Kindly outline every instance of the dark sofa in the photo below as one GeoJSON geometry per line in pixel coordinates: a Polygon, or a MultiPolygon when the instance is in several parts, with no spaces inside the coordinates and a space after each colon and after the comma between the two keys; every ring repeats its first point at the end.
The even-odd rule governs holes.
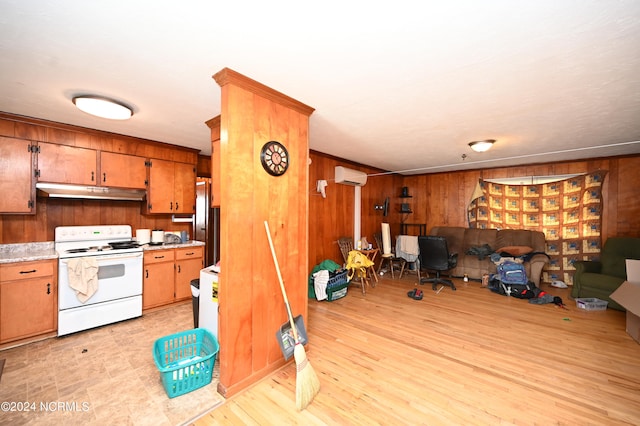
{"type": "Polygon", "coordinates": [[[572,298],[596,298],[608,301],[608,308],[625,311],[625,309],[609,297],[626,279],[626,259],[640,259],[640,238],[626,237],[611,237],[606,240],[601,252],[599,261],[574,261],[575,271],[571,293],[572,298]]]}

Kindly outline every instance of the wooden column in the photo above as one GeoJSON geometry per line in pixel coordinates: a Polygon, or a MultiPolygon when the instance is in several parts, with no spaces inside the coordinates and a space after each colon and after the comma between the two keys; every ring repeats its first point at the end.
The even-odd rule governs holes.
{"type": "Polygon", "coordinates": [[[220,315],[219,339],[220,343],[220,376],[219,391],[227,398],[286,364],[275,337],[281,325],[288,320],[263,222],[268,221],[293,314],[303,314],[307,328],[308,244],[308,121],[314,109],[225,67],[213,77],[221,88],[220,141],[220,235],[221,267],[219,291],[220,315]],[[267,173],[261,165],[260,152],[264,144],[273,140],[280,142],[287,148],[290,158],[290,165],[285,175],[274,177],[267,173]]]}

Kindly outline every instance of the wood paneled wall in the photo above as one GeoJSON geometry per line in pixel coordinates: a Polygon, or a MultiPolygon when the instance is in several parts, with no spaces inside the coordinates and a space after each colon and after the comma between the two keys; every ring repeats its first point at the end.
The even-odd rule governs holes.
{"type": "Polygon", "coordinates": [[[307,318],[307,295],[308,199],[306,195],[306,183],[308,179],[308,122],[313,109],[235,72],[226,68],[213,76],[221,88],[220,140],[220,169],[211,173],[220,179],[220,236],[221,270],[219,277],[219,302],[220,380],[218,388],[223,395],[228,397],[281,367],[285,362],[274,335],[281,325],[287,322],[287,314],[264,224],[268,222],[282,276],[293,315],[302,315],[307,318]],[[290,159],[288,171],[280,176],[272,176],[263,169],[260,158],[262,146],[273,139],[286,146],[290,159]]]}
{"type": "Polygon", "coordinates": [[[192,223],[173,223],[170,215],[145,215],[141,213],[142,201],[116,201],[74,200],[38,198],[36,206],[36,215],[0,215],[0,244],[53,241],[55,228],[59,226],[79,226],[100,224],[105,225],[130,225],[135,234],[135,229],[162,229],[166,231],[186,231],[192,233],[192,223]]]}
{"type": "Polygon", "coordinates": [[[375,245],[373,234],[381,231],[381,222],[388,222],[399,226],[401,218],[399,197],[403,179],[400,175],[386,174],[381,170],[361,165],[317,152],[310,151],[309,204],[310,211],[309,226],[309,268],[329,258],[341,264],[343,259],[337,244],[338,237],[353,237],[354,209],[354,186],[335,183],[335,166],[342,166],[367,173],[369,177],[365,186],[361,188],[361,235],[375,245]],[[381,210],[375,210],[374,206],[382,204],[387,196],[391,198],[389,217],[384,218],[381,210]],[[327,180],[326,198],[316,191],[316,180],[327,180]]]}
{"type": "Polygon", "coordinates": [[[640,180],[640,156],[628,156],[553,163],[470,171],[413,176],[406,177],[403,182],[413,190],[417,206],[414,211],[415,220],[426,223],[428,231],[435,226],[467,226],[466,207],[470,200],[473,190],[478,179],[503,178],[527,176],[540,176],[574,174],[604,170],[608,171],[603,184],[603,203],[604,207],[602,232],[604,241],[611,236],[629,236],[640,237],[640,205],[636,202],[640,180]]]}
{"type": "MultiPolygon", "coordinates": [[[[0,215],[0,244],[53,241],[55,228],[61,226],[128,224],[134,229],[143,228],[191,232],[191,223],[172,223],[170,215],[142,215],[142,202],[123,201],[73,200],[41,198],[36,199],[36,215],[0,215]]],[[[38,119],[13,115],[0,112],[0,135],[33,141],[46,142],[167,160],[196,164],[198,160],[197,150],[164,143],[126,136],[38,119]]]]}
{"type": "MultiPolygon", "coordinates": [[[[468,226],[466,210],[477,181],[481,178],[497,178],[558,175],[589,172],[597,170],[608,170],[603,187],[604,208],[603,223],[603,242],[610,236],[629,236],[640,237],[640,205],[637,201],[640,184],[640,155],[636,156],[615,157],[491,169],[432,174],[414,175],[404,177],[392,174],[379,176],[370,176],[366,185],[362,189],[362,235],[373,243],[373,232],[379,232],[381,222],[388,221],[391,225],[392,238],[399,233],[401,222],[425,224],[428,232],[435,226],[468,226]],[[402,186],[407,186],[412,196],[409,200],[413,214],[399,214],[402,186]],[[391,214],[386,218],[372,206],[382,202],[387,195],[391,197],[391,214]]],[[[343,261],[336,242],[340,236],[353,236],[353,187],[334,183],[334,166],[339,165],[376,175],[380,170],[356,164],[317,152],[311,152],[309,191],[310,207],[310,235],[309,262],[310,268],[328,258],[339,263],[343,261]],[[327,198],[323,199],[315,190],[318,178],[328,180],[327,198]]]]}

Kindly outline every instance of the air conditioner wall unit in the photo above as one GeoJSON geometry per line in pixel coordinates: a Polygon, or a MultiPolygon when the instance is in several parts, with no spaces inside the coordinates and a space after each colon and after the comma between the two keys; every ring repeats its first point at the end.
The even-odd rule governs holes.
{"type": "Polygon", "coordinates": [[[359,186],[364,186],[367,181],[367,177],[366,173],[359,171],[351,169],[346,168],[342,166],[335,166],[335,182],[344,184],[348,185],[359,186]]]}

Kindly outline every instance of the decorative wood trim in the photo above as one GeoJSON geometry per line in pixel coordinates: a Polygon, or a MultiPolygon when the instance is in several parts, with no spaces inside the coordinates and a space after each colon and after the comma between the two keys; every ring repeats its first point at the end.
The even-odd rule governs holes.
{"type": "Polygon", "coordinates": [[[269,100],[280,104],[305,115],[310,116],[315,110],[315,109],[256,81],[249,78],[229,68],[224,68],[213,76],[217,83],[222,87],[230,83],[234,84],[261,96],[269,100]]]}
{"type": "Polygon", "coordinates": [[[204,123],[211,129],[215,128],[216,127],[220,127],[221,120],[221,116],[219,115],[215,117],[214,117],[209,120],[208,120],[204,123]]]}

